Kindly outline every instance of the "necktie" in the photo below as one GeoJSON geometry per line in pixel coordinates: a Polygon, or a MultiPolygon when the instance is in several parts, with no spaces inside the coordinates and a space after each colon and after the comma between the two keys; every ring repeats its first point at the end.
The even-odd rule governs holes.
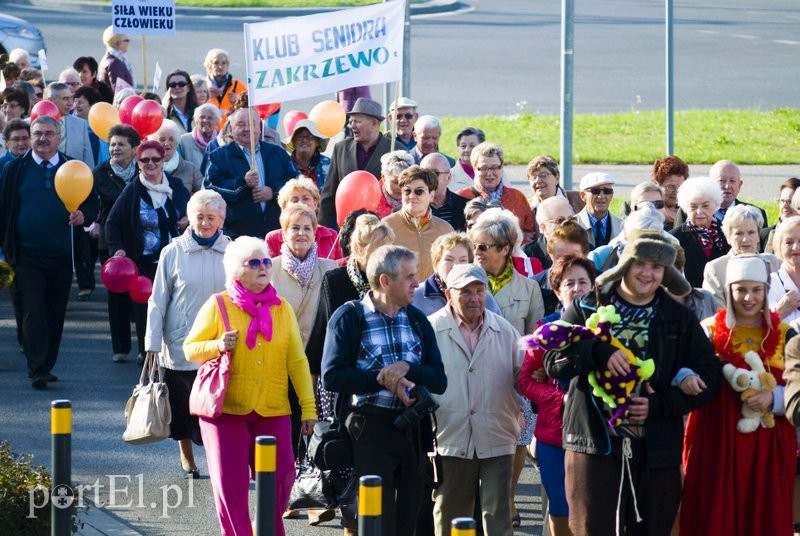
{"type": "Polygon", "coordinates": [[[596,220],[594,226],[595,247],[606,245],[605,234],[603,227],[603,220],[596,220]]]}

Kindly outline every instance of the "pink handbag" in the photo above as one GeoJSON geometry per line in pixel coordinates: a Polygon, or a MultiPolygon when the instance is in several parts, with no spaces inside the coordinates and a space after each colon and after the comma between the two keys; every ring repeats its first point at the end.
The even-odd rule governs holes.
{"type": "MultiPolygon", "coordinates": [[[[226,350],[219,358],[206,361],[199,369],[190,394],[189,403],[190,414],[200,417],[209,418],[216,418],[222,415],[224,403],[229,381],[231,352],[226,350]]],[[[215,294],[220,314],[226,331],[231,330],[224,300],[221,294],[215,294]]]]}

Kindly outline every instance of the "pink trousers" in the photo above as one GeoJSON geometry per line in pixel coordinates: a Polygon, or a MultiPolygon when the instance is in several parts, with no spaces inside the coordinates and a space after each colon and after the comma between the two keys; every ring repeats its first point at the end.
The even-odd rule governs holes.
{"type": "Polygon", "coordinates": [[[248,497],[251,477],[255,475],[254,464],[255,440],[257,436],[269,435],[277,438],[276,470],[275,536],[285,536],[282,515],[286,508],[295,476],[295,471],[291,441],[291,427],[290,416],[263,417],[254,412],[247,415],[233,415],[225,414],[215,419],[200,418],[200,425],[214,497],[223,536],[252,536],[253,531],[250,518],[248,497]]]}

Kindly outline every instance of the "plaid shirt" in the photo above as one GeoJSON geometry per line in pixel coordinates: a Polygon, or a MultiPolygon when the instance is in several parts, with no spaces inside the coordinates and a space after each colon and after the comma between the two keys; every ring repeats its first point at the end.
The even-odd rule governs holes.
{"type": "MultiPolygon", "coordinates": [[[[420,339],[411,327],[405,307],[392,317],[376,310],[369,291],[361,301],[364,317],[365,329],[362,334],[358,359],[356,365],[361,370],[378,371],[387,366],[402,360],[414,364],[420,363],[422,347],[420,339]]],[[[391,392],[385,389],[369,395],[353,395],[353,405],[359,407],[367,404],[386,408],[399,409],[404,407],[401,401],[391,392]]]]}

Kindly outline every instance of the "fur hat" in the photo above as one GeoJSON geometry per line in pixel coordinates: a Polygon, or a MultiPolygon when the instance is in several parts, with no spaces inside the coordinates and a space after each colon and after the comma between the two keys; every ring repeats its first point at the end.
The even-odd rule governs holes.
{"type": "Polygon", "coordinates": [[[731,288],[734,283],[745,281],[751,281],[765,284],[765,292],[762,313],[769,330],[773,327],[771,323],[768,299],[770,276],[768,262],[758,255],[739,255],[731,258],[727,265],[725,280],[726,305],[727,309],[726,322],[728,329],[733,329],[736,322],[731,288]]]}
{"type": "Polygon", "coordinates": [[[665,267],[662,283],[674,296],[685,296],[692,290],[691,286],[685,278],[674,266],[676,255],[675,245],[658,230],[636,230],[631,234],[616,266],[600,275],[597,279],[597,288],[604,291],[610,290],[611,286],[622,279],[635,259],[641,262],[648,262],[665,267]]]}

